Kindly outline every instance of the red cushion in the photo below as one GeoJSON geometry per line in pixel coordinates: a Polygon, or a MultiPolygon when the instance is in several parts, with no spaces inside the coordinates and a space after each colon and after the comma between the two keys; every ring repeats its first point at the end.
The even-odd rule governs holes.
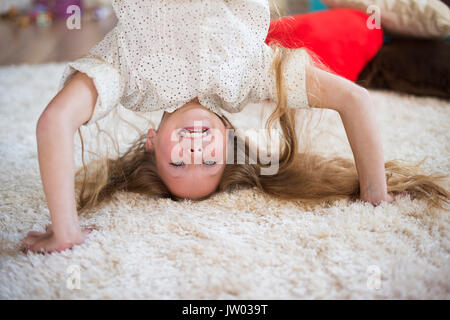
{"type": "Polygon", "coordinates": [[[304,47],[316,54],[322,63],[336,73],[354,82],[364,67],[376,54],[383,44],[383,29],[368,29],[366,22],[369,16],[362,11],[351,9],[331,9],[281,18],[271,22],[266,42],[269,45],[275,43],[286,48],[297,48],[304,47]]]}

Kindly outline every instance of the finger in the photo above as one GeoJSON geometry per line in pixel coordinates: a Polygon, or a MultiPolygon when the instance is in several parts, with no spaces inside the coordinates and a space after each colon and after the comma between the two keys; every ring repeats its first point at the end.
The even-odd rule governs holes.
{"type": "Polygon", "coordinates": [[[53,228],[52,224],[50,224],[46,226],[46,232],[53,232],[53,228]]]}
{"type": "Polygon", "coordinates": [[[392,203],[394,200],[394,196],[393,195],[388,193],[388,196],[386,201],[389,203],[392,203]]]}
{"type": "Polygon", "coordinates": [[[40,240],[38,240],[33,244],[29,246],[28,250],[37,253],[46,253],[47,251],[51,251],[50,248],[47,248],[47,239],[45,238],[40,238],[40,240]]]}
{"type": "Polygon", "coordinates": [[[28,254],[27,253],[29,249],[29,246],[25,245],[22,245],[21,249],[21,253],[22,251],[24,254],[28,254]]]}
{"type": "Polygon", "coordinates": [[[83,240],[84,238],[83,242],[93,230],[94,229],[88,228],[86,229],[85,229],[82,231],[83,235],[83,240]]]}
{"type": "Polygon", "coordinates": [[[31,231],[27,233],[27,237],[38,237],[46,233],[43,232],[33,231],[31,231]]]}
{"type": "Polygon", "coordinates": [[[40,237],[34,236],[28,236],[24,238],[22,242],[27,246],[31,246],[32,245],[39,239],[40,239],[40,237]]]}

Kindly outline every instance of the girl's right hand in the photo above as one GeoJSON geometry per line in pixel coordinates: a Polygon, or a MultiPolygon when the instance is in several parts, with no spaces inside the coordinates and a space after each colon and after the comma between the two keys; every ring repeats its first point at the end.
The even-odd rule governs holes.
{"type": "Polygon", "coordinates": [[[33,252],[46,253],[54,252],[55,251],[60,252],[71,248],[75,245],[78,245],[84,242],[88,235],[93,229],[86,229],[82,231],[78,234],[73,236],[69,239],[61,239],[57,237],[53,231],[52,225],[48,225],[45,232],[30,231],[27,235],[28,236],[22,240],[24,245],[23,252],[27,254],[28,250],[33,252]]]}

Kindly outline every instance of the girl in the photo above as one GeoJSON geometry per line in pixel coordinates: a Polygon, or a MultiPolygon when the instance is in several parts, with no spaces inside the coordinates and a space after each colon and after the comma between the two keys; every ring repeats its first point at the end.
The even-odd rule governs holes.
{"type": "Polygon", "coordinates": [[[384,164],[380,137],[369,92],[352,82],[314,66],[305,49],[288,50],[265,42],[270,20],[268,0],[182,0],[114,0],[113,4],[119,23],[87,56],[69,64],[63,77],[64,86],[43,112],[37,124],[38,155],[41,174],[52,222],[45,233],[30,232],[24,240],[26,247],[33,251],[61,251],[83,242],[90,230],[80,230],[78,214],[110,198],[115,191],[123,190],[176,199],[202,199],[236,185],[252,186],[277,197],[314,203],[352,197],[377,205],[383,201],[392,202],[394,193],[406,191],[419,198],[428,198],[433,205],[439,206],[449,198],[448,192],[434,182],[443,177],[428,176],[420,172],[417,166],[403,166],[393,161],[384,164]],[[120,104],[133,111],[165,111],[158,128],[143,134],[127,152],[116,159],[105,158],[77,171],[73,180],[73,136],[80,127],[93,124],[120,104]],[[330,108],[338,112],[343,122],[356,162],[341,158],[327,159],[311,153],[300,152],[296,129],[296,110],[310,108],[330,108]],[[266,125],[268,129],[278,124],[282,132],[277,171],[269,176],[261,173],[268,166],[251,153],[248,141],[238,135],[230,136],[228,129],[235,129],[222,112],[240,112],[247,103],[272,100],[277,104],[266,125]],[[75,185],[79,187],[78,204],[75,195],[75,185]],[[244,154],[244,162],[237,161],[244,154]]]}

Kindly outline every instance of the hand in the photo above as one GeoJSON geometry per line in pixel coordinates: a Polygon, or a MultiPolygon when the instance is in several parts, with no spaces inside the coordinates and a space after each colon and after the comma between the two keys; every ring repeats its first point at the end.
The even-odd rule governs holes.
{"type": "Polygon", "coordinates": [[[93,229],[86,229],[76,235],[66,239],[58,239],[53,231],[52,225],[47,225],[45,232],[30,231],[27,235],[23,240],[24,247],[22,251],[25,253],[29,250],[33,252],[48,253],[55,251],[60,252],[73,247],[84,242],[87,236],[93,229]]]}
{"type": "Polygon", "coordinates": [[[384,202],[392,203],[395,197],[398,196],[406,196],[409,194],[405,191],[401,192],[386,192],[377,194],[375,193],[367,192],[361,193],[361,200],[368,202],[375,206],[378,206],[381,202],[386,201],[384,202]]]}
{"type": "Polygon", "coordinates": [[[389,203],[392,203],[393,201],[393,197],[391,193],[377,194],[366,193],[362,193],[360,199],[361,197],[361,200],[368,202],[375,206],[378,206],[381,202],[385,201],[389,203]]]}

